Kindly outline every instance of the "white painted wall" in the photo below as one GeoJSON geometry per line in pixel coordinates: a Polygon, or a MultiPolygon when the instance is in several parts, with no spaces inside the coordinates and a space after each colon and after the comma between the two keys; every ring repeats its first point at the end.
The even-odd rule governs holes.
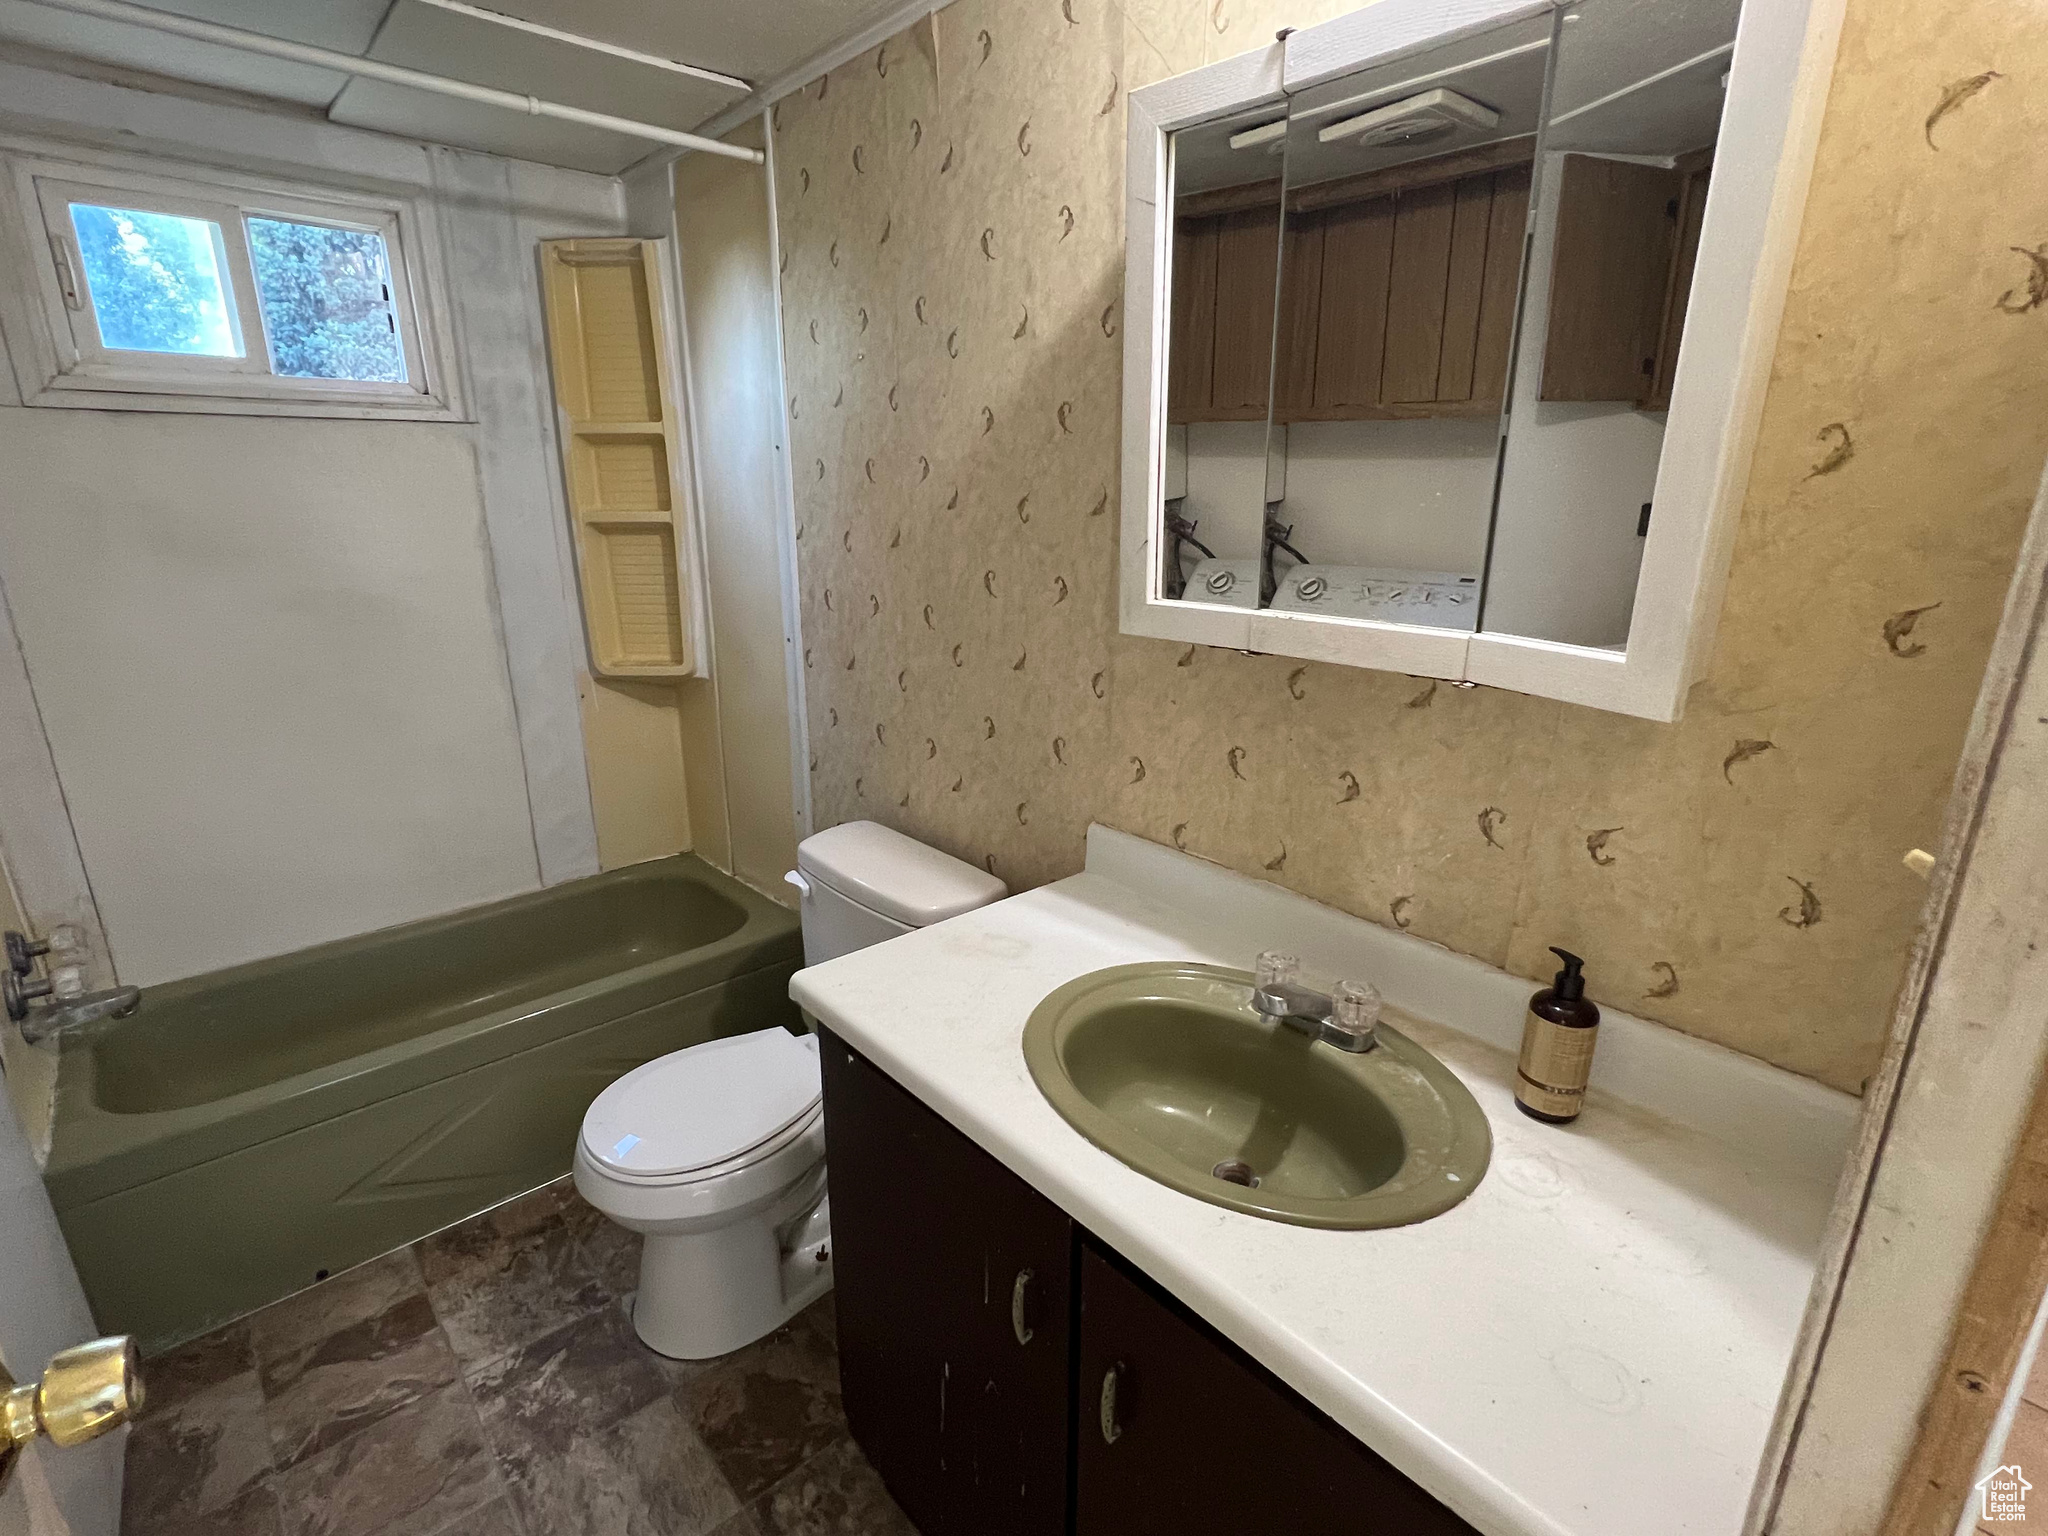
{"type": "Polygon", "coordinates": [[[1281,494],[1278,516],[1296,530],[1293,542],[1317,563],[1478,572],[1484,563],[1499,425],[1489,418],[1404,421],[1294,422],[1274,434],[1269,474],[1265,423],[1193,423],[1170,429],[1176,437],[1185,433],[1187,494],[1183,515],[1199,520],[1199,537],[1221,556],[1257,555],[1264,507],[1269,494],[1281,494]]]}
{"type": "MultiPolygon", "coordinates": [[[[1264,513],[1269,487],[1277,491],[1284,483],[1284,468],[1277,480],[1268,478],[1267,423],[1259,422],[1204,422],[1187,424],[1186,496],[1181,514],[1197,524],[1197,537],[1221,558],[1246,558],[1260,555],[1264,513]]],[[[1191,570],[1196,552],[1190,551],[1187,566],[1191,570]]]]}
{"type": "Polygon", "coordinates": [[[1499,430],[1496,418],[1399,421],[1297,422],[1288,427],[1286,497],[1278,516],[1296,529],[1293,542],[1317,563],[1478,573],[1483,567],[1499,430]]]}
{"type": "Polygon", "coordinates": [[[0,460],[16,467],[0,491],[0,551],[22,648],[117,969],[125,981],[146,985],[517,893],[540,883],[505,652],[496,629],[475,452],[463,427],[14,408],[0,412],[0,460]]]}
{"type": "MultiPolygon", "coordinates": [[[[451,424],[113,413],[0,405],[0,570],[120,979],[146,984],[482,901],[598,868],[575,684],[583,644],[547,381],[533,241],[546,236],[624,232],[622,199],[615,180],[425,146],[327,124],[0,63],[0,130],[313,180],[334,177],[432,192],[473,421],[451,424]]],[[[0,787],[0,844],[18,867],[24,817],[48,815],[0,787]]],[[[13,868],[30,920],[42,927],[39,870],[13,868]]]]}
{"type": "Polygon", "coordinates": [[[1556,226],[1559,155],[1546,155],[1541,181],[1507,443],[1505,448],[1492,563],[1487,579],[1483,627],[1489,631],[1588,646],[1625,646],[1645,541],[1636,534],[1642,503],[1651,499],[1664,439],[1664,416],[1619,404],[1547,404],[1539,401],[1556,226]]]}

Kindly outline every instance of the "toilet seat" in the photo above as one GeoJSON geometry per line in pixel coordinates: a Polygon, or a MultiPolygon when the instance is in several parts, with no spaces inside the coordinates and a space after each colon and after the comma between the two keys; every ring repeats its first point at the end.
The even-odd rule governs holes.
{"type": "Polygon", "coordinates": [[[585,1146],[579,1148],[579,1160],[589,1167],[592,1173],[605,1180],[636,1189],[652,1190],[708,1183],[772,1163],[792,1146],[806,1142],[823,1120],[822,1106],[817,1106],[808,1114],[774,1134],[766,1141],[724,1162],[679,1173],[657,1174],[637,1174],[603,1163],[585,1146]]]}
{"type": "Polygon", "coordinates": [[[815,1040],[775,1028],[702,1043],[647,1062],[605,1088],[590,1105],[579,1133],[579,1159],[606,1178],[642,1187],[694,1182],[736,1172],[764,1160],[802,1136],[807,1124],[821,1116],[821,1082],[815,1040]]]}

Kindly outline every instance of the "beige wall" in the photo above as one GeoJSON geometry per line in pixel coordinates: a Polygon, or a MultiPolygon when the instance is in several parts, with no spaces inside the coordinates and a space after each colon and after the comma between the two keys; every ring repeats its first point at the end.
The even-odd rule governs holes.
{"type": "Polygon", "coordinates": [[[1588,955],[1595,997],[1853,1090],[1870,1071],[1924,888],[1897,864],[1903,849],[1932,841],[2048,437],[2048,306],[2029,309],[2027,248],[2048,240],[2048,185],[2028,160],[2048,105],[2027,83],[2048,60],[2048,12],[1961,0],[1932,28],[1911,8],[1852,0],[1714,661],[1679,726],[1656,725],[1517,695],[1120,637],[1114,625],[1125,91],[1351,8],[1251,0],[1141,0],[1122,13],[1099,1],[959,0],[936,19],[851,62],[778,108],[778,196],[814,794],[819,825],[872,815],[1028,885],[1073,871],[1091,818],[1169,842],[1535,977],[1555,942],[1588,955]],[[1999,75],[1932,130],[1925,124],[1947,87],[1990,70],[1999,75]],[[1815,473],[1844,428],[1854,455],[1815,473]]]}
{"type": "MultiPolygon", "coordinates": [[[[780,900],[791,895],[781,876],[794,867],[798,829],[792,782],[791,725],[783,593],[785,506],[781,459],[784,452],[773,248],[766,172],[760,167],[702,154],[677,162],[674,187],[676,237],[686,330],[696,477],[705,542],[720,758],[730,871],[780,900]]],[[[734,142],[761,144],[759,125],[752,122],[730,136],[734,142]]]]}

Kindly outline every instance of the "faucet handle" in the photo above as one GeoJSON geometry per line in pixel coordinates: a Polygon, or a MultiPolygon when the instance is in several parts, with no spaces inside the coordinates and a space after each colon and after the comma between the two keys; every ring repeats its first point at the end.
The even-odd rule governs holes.
{"type": "Polygon", "coordinates": [[[1372,1050],[1377,1044],[1377,1028],[1383,1005],[1381,994],[1369,984],[1340,981],[1333,991],[1331,1017],[1324,1027],[1323,1038],[1331,1044],[1349,1052],[1360,1053],[1372,1050]]]}
{"type": "Polygon", "coordinates": [[[6,930],[4,934],[4,945],[7,964],[15,976],[25,977],[31,973],[35,958],[49,953],[52,945],[46,940],[33,940],[23,933],[15,930],[6,930]]]}
{"type": "Polygon", "coordinates": [[[1296,984],[1299,979],[1301,964],[1297,956],[1274,950],[1260,952],[1256,960],[1255,985],[1261,991],[1273,991],[1296,984]]]}

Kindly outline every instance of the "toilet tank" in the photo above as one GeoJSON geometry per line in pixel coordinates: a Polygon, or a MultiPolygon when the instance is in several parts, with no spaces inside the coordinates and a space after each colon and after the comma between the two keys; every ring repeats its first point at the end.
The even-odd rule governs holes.
{"type": "Polygon", "coordinates": [[[997,901],[1008,894],[1006,884],[993,875],[872,821],[855,821],[831,828],[805,839],[798,848],[798,868],[784,878],[799,890],[805,964],[810,966],[997,901]]]}

